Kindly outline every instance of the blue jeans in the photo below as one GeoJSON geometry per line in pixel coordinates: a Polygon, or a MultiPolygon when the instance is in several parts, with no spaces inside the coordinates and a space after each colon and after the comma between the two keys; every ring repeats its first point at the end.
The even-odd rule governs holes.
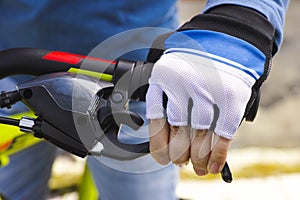
{"type": "MultiPolygon", "coordinates": [[[[122,199],[127,200],[172,200],[176,199],[175,194],[176,185],[178,180],[178,167],[172,164],[165,166],[158,164],[150,155],[151,154],[133,160],[127,161],[120,161],[105,157],[88,157],[88,165],[94,179],[101,200],[117,200],[122,199]]],[[[145,123],[139,130],[135,131],[126,126],[122,126],[118,139],[124,143],[133,144],[149,141],[148,128],[148,122],[145,116],[145,102],[133,102],[135,101],[129,103],[129,109],[142,117],[145,123]]]]}
{"type": "Polygon", "coordinates": [[[149,154],[146,156],[135,160],[123,162],[118,161],[107,158],[103,158],[99,159],[91,157],[88,158],[88,165],[94,179],[101,200],[118,200],[120,199],[127,200],[176,200],[175,193],[176,185],[178,178],[178,167],[172,164],[163,167],[158,165],[149,154]]]}
{"type": "MultiPolygon", "coordinates": [[[[122,162],[106,158],[97,159],[93,157],[88,157],[88,164],[99,193],[101,200],[113,200],[117,199],[132,200],[146,200],[150,199],[163,200],[175,200],[175,189],[178,178],[178,169],[175,165],[159,166],[149,155],[132,161],[122,162]]],[[[0,168],[0,192],[12,200],[40,200],[47,199],[48,192],[48,180],[50,176],[52,164],[56,153],[56,147],[46,142],[42,142],[13,155],[8,166],[0,168]]]]}
{"type": "Polygon", "coordinates": [[[7,197],[11,200],[39,200],[46,199],[48,195],[48,182],[51,172],[52,164],[54,160],[56,152],[56,147],[51,144],[45,142],[41,142],[30,147],[24,150],[17,153],[10,157],[10,162],[7,166],[0,168],[0,193],[7,197]]]}

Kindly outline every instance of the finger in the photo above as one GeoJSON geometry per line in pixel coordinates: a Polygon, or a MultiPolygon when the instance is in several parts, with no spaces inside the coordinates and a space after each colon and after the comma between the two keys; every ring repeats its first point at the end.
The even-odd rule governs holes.
{"type": "Polygon", "coordinates": [[[149,119],[156,119],[163,118],[164,116],[165,110],[163,106],[163,91],[159,85],[151,84],[153,85],[149,85],[146,96],[146,117],[149,119]]]}
{"type": "Polygon", "coordinates": [[[173,163],[178,165],[185,164],[189,161],[190,153],[190,128],[187,126],[170,126],[170,135],[169,152],[169,156],[173,163]]]}
{"type": "Polygon", "coordinates": [[[164,117],[160,119],[154,119],[150,120],[149,125],[149,137],[150,139],[149,144],[150,152],[153,158],[159,163],[163,165],[165,165],[169,163],[170,162],[168,146],[169,140],[169,125],[164,117]]]}
{"type": "Polygon", "coordinates": [[[212,133],[211,131],[203,130],[195,130],[195,128],[192,132],[191,149],[190,153],[191,161],[192,162],[195,173],[200,176],[206,175],[208,173],[207,168],[207,166],[210,154],[211,148],[212,137],[212,133]]]}
{"type": "Polygon", "coordinates": [[[210,155],[208,163],[208,171],[213,174],[216,174],[220,172],[224,166],[226,161],[228,151],[232,140],[225,138],[220,136],[214,135],[211,154],[210,155]]]}

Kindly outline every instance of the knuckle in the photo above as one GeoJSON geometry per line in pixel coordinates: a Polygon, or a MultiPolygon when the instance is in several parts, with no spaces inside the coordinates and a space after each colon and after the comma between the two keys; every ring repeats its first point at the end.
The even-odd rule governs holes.
{"type": "Polygon", "coordinates": [[[186,142],[186,140],[190,141],[190,130],[188,126],[171,126],[170,129],[170,134],[171,138],[181,141],[186,142]]]}
{"type": "Polygon", "coordinates": [[[167,131],[168,127],[167,127],[168,125],[165,118],[161,118],[159,119],[154,119],[150,120],[149,127],[149,131],[150,139],[155,136],[165,131],[167,131]]]}
{"type": "Polygon", "coordinates": [[[204,149],[200,151],[196,151],[192,149],[191,155],[191,159],[195,161],[196,162],[200,161],[209,157],[210,153],[210,150],[208,149],[204,149]]]}
{"type": "Polygon", "coordinates": [[[203,141],[204,139],[207,135],[207,130],[193,130],[192,133],[193,137],[192,138],[193,141],[203,141]]]}
{"type": "Polygon", "coordinates": [[[208,162],[208,158],[204,159],[196,158],[192,157],[194,158],[191,158],[191,162],[194,168],[197,169],[206,169],[207,167],[208,162]]]}
{"type": "Polygon", "coordinates": [[[178,149],[170,148],[169,153],[169,155],[172,161],[176,162],[180,162],[182,160],[187,160],[189,157],[189,150],[188,148],[190,147],[186,147],[178,149]]]}
{"type": "Polygon", "coordinates": [[[219,161],[223,161],[225,162],[227,156],[227,152],[225,151],[213,151],[211,155],[211,159],[214,161],[218,161],[221,162],[219,161]]]}
{"type": "Polygon", "coordinates": [[[176,136],[180,131],[179,132],[180,128],[179,126],[170,126],[170,130],[171,136],[176,136]]]}
{"type": "Polygon", "coordinates": [[[154,159],[157,162],[163,165],[165,165],[169,163],[170,161],[170,159],[168,155],[168,151],[164,149],[162,150],[151,151],[150,149],[151,155],[154,159]]]}
{"type": "Polygon", "coordinates": [[[174,150],[170,149],[169,154],[169,156],[173,163],[178,164],[182,164],[188,162],[190,157],[189,148],[187,147],[188,148],[180,149],[176,149],[178,150],[172,149],[174,150]]]}
{"type": "Polygon", "coordinates": [[[159,141],[151,142],[150,143],[149,148],[150,152],[157,153],[159,153],[160,154],[165,152],[168,148],[168,144],[164,144],[166,143],[162,140],[157,140],[159,141]]]}
{"type": "Polygon", "coordinates": [[[195,166],[202,166],[205,162],[205,160],[204,159],[194,158],[196,157],[191,157],[191,163],[195,166]]]}
{"type": "Polygon", "coordinates": [[[210,154],[210,151],[195,151],[191,152],[191,159],[192,163],[194,163],[196,165],[201,165],[206,162],[206,161],[208,158],[210,154]]]}

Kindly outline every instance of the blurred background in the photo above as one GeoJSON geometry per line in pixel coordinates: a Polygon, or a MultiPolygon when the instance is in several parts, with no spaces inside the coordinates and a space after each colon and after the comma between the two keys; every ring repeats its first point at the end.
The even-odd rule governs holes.
{"type": "MultiPolygon", "coordinates": [[[[292,0],[287,14],[285,26],[285,36],[283,44],[280,51],[274,59],[270,76],[263,86],[262,93],[261,103],[257,117],[253,123],[243,123],[235,137],[230,151],[228,157],[228,162],[232,171],[234,179],[231,184],[223,182],[220,177],[211,175],[201,178],[194,175],[191,165],[181,168],[181,179],[177,191],[177,196],[181,198],[193,200],[203,199],[216,200],[258,200],[262,199],[283,200],[300,200],[300,194],[297,187],[300,180],[300,120],[300,86],[300,28],[299,24],[300,16],[300,0],[292,0]]],[[[77,186],[80,181],[81,175],[84,168],[84,160],[66,156],[59,156],[53,167],[53,173],[50,185],[53,190],[51,200],[70,199],[74,200],[78,199],[78,195],[76,191],[77,186]]],[[[193,16],[201,11],[206,1],[194,0],[179,0],[180,18],[182,23],[188,20],[193,16]]]]}
{"type": "MultiPolygon", "coordinates": [[[[296,0],[291,0],[291,4],[287,13],[285,27],[285,37],[280,52],[274,57],[271,73],[268,80],[263,84],[261,102],[258,114],[253,123],[243,123],[235,137],[230,151],[228,157],[228,162],[230,166],[235,180],[230,184],[223,183],[218,176],[209,176],[205,178],[201,178],[197,177],[193,174],[191,165],[181,169],[181,181],[178,188],[178,196],[190,199],[242,200],[251,199],[293,200],[300,199],[300,194],[296,186],[300,180],[300,122],[298,121],[300,118],[300,58],[299,54],[300,50],[300,28],[299,24],[300,16],[300,1],[296,0]]],[[[191,0],[182,0],[180,3],[180,9],[181,17],[183,22],[187,20],[203,6],[206,1],[200,1],[204,4],[199,5],[199,1],[191,0]]]]}

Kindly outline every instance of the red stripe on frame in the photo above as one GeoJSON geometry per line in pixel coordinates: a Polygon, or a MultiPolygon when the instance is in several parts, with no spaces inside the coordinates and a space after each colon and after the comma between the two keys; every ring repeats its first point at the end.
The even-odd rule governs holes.
{"type": "Polygon", "coordinates": [[[116,64],[116,61],[109,60],[98,58],[93,57],[85,56],[82,55],[69,53],[65,52],[54,51],[49,53],[44,56],[43,57],[44,60],[48,60],[60,62],[71,64],[75,65],[82,61],[83,59],[87,59],[97,61],[114,64],[116,64]]]}
{"type": "Polygon", "coordinates": [[[80,55],[68,53],[64,52],[54,51],[49,53],[44,56],[43,57],[44,60],[48,60],[60,62],[71,64],[77,64],[82,61],[82,58],[78,56],[80,55]]]}

